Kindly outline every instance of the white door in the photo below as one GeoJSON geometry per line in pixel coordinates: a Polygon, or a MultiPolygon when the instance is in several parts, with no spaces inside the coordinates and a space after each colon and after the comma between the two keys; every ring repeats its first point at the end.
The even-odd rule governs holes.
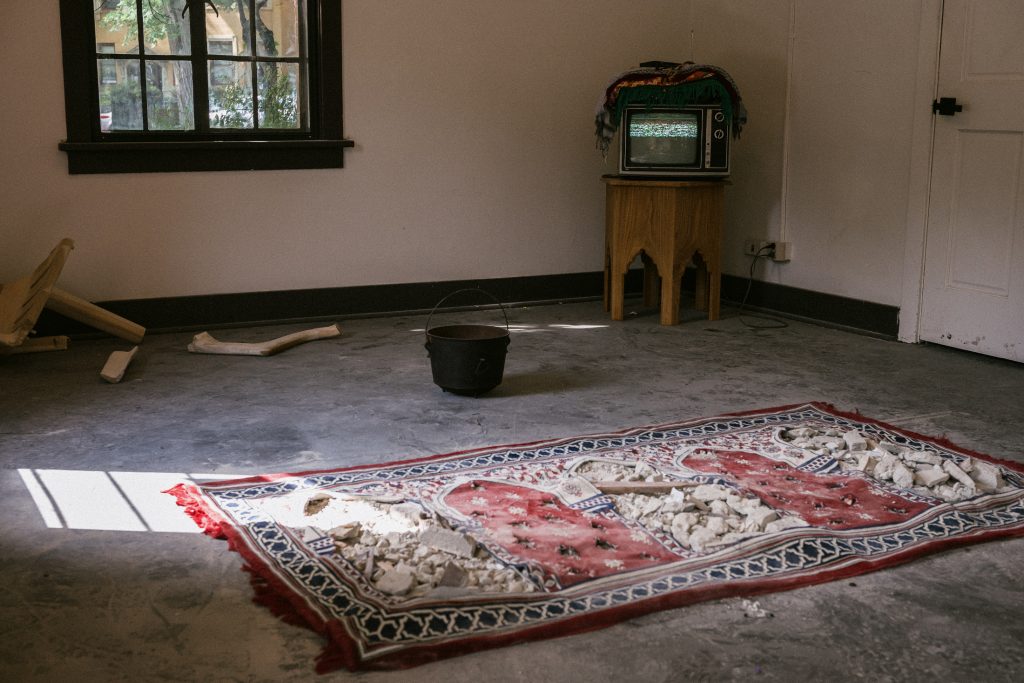
{"type": "Polygon", "coordinates": [[[951,116],[936,115],[932,176],[921,314],[920,339],[1024,362],[1024,3],[1020,0],[944,0],[939,68],[939,96],[955,98],[963,110],[951,116]]]}

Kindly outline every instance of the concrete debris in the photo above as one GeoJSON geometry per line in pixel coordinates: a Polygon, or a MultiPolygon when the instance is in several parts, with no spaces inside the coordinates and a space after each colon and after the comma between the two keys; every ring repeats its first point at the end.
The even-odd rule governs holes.
{"type": "Polygon", "coordinates": [[[438,585],[448,587],[463,587],[467,584],[468,578],[468,572],[456,563],[449,561],[444,566],[442,574],[438,585]]]}
{"type": "Polygon", "coordinates": [[[620,515],[639,524],[655,533],[669,533],[681,546],[700,552],[751,537],[808,524],[803,519],[789,515],[783,516],[756,497],[747,497],[723,485],[701,485],[688,489],[673,489],[669,494],[657,495],[628,493],[611,496],[620,515]]]}
{"type": "Polygon", "coordinates": [[[891,481],[896,464],[900,462],[899,457],[887,452],[883,452],[874,468],[874,476],[879,479],[887,481],[891,481]]]}
{"type": "Polygon", "coordinates": [[[923,463],[940,467],[943,459],[932,451],[924,451],[916,452],[908,449],[904,456],[905,460],[915,463],[923,463]]]}
{"type": "Polygon", "coordinates": [[[372,579],[375,567],[375,558],[374,549],[371,548],[367,550],[362,562],[363,562],[362,571],[364,576],[369,579],[372,579]]]}
{"type": "Polygon", "coordinates": [[[662,512],[671,512],[676,513],[689,512],[695,508],[695,504],[686,494],[682,489],[672,489],[670,493],[663,497],[660,508],[662,512]]]}
{"type": "Polygon", "coordinates": [[[817,454],[829,454],[838,461],[841,469],[845,471],[855,470],[880,481],[890,481],[898,487],[912,490],[919,494],[938,498],[946,502],[957,502],[977,495],[1005,490],[1007,486],[999,466],[976,458],[964,457],[957,460],[926,449],[917,450],[885,440],[877,441],[861,434],[856,430],[849,430],[842,434],[843,445],[838,451],[831,448],[837,431],[833,429],[822,430],[805,424],[780,431],[779,437],[793,445],[817,454]]]}
{"type": "Polygon", "coordinates": [[[867,474],[871,474],[875,472],[876,467],[880,459],[872,452],[863,452],[857,455],[857,461],[854,468],[867,474]]]}
{"type": "Polygon", "coordinates": [[[851,430],[843,434],[843,439],[848,450],[854,452],[867,450],[868,442],[857,430],[851,430]]]}
{"type": "Polygon", "coordinates": [[[951,476],[940,467],[932,467],[918,470],[914,473],[914,483],[917,485],[932,488],[945,483],[951,476]]]}
{"type": "Polygon", "coordinates": [[[903,462],[895,462],[892,473],[892,480],[894,484],[902,488],[911,488],[914,484],[914,472],[907,467],[903,462]]]}
{"type": "Polygon", "coordinates": [[[707,503],[714,500],[726,500],[730,490],[723,486],[715,485],[702,485],[695,488],[692,493],[692,497],[707,503]]]}
{"type": "Polygon", "coordinates": [[[361,534],[361,526],[358,522],[354,522],[346,525],[340,525],[329,530],[328,535],[332,537],[335,541],[344,541],[356,538],[361,534]]]}
{"type": "Polygon", "coordinates": [[[943,469],[954,478],[958,480],[962,484],[972,490],[976,488],[974,481],[970,476],[951,461],[947,460],[942,463],[943,469]]]}
{"type": "Polygon", "coordinates": [[[317,493],[310,497],[306,502],[304,508],[304,512],[307,516],[311,516],[315,515],[324,509],[330,502],[333,498],[329,494],[323,493],[317,493]]]}
{"type": "Polygon", "coordinates": [[[996,466],[990,463],[974,459],[972,463],[973,467],[969,471],[969,475],[979,489],[984,492],[989,492],[996,491],[1004,487],[1005,483],[1002,477],[1000,469],[996,466]]]}
{"type": "Polygon", "coordinates": [[[472,558],[476,547],[475,541],[468,536],[464,534],[437,526],[431,525],[420,531],[418,541],[429,548],[449,553],[458,557],[472,558]]]}
{"type": "Polygon", "coordinates": [[[759,618],[772,617],[775,615],[760,607],[759,602],[743,599],[741,604],[744,611],[744,616],[748,618],[759,618]]]}
{"type": "Polygon", "coordinates": [[[418,523],[429,516],[425,509],[418,504],[409,502],[392,505],[389,509],[389,514],[403,518],[414,523],[418,523]]]}
{"type": "Polygon", "coordinates": [[[599,460],[588,460],[575,470],[576,475],[590,481],[596,481],[653,482],[664,481],[664,475],[656,469],[643,461],[618,462],[599,460]]]}
{"type": "Polygon", "coordinates": [[[311,495],[307,493],[293,508],[285,507],[277,512],[283,516],[294,508],[301,515],[305,539],[311,543],[326,534],[334,541],[334,551],[382,592],[395,598],[409,600],[427,596],[437,597],[438,591],[461,595],[485,593],[529,593],[538,590],[536,585],[517,571],[494,559],[467,534],[449,528],[433,512],[414,502],[387,502],[378,498],[363,498],[319,492],[311,495]],[[330,529],[324,535],[320,528],[330,529]]]}
{"type": "Polygon", "coordinates": [[[383,592],[395,595],[406,595],[417,583],[415,574],[407,570],[391,569],[383,572],[381,576],[375,581],[375,586],[383,592]]]}

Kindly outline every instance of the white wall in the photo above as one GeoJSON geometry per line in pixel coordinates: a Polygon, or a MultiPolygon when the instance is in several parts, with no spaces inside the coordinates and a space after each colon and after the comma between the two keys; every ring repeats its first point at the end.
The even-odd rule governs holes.
{"type": "Polygon", "coordinates": [[[614,170],[593,147],[593,110],[609,78],[645,59],[696,60],[722,65],[736,78],[750,113],[750,123],[734,149],[734,178],[727,197],[726,273],[747,274],[741,244],[746,237],[785,238],[794,243],[794,262],[770,267],[759,277],[795,286],[898,305],[904,235],[911,114],[906,102],[916,80],[918,0],[858,2],[795,0],[517,0],[344,0],[345,132],[357,145],[346,153],[346,169],[329,170],[69,176],[57,142],[65,136],[57,2],[6,3],[2,37],[0,137],[0,282],[28,273],[64,235],[77,241],[60,283],[88,299],[102,300],[564,273],[601,270],[604,202],[600,175],[614,170]],[[788,66],[792,69],[789,146],[785,140],[788,66]]]}
{"type": "Polygon", "coordinates": [[[927,109],[931,101],[914,103],[917,75],[919,26],[922,20],[922,3],[913,1],[861,0],[857,2],[798,0],[793,22],[791,97],[783,239],[794,244],[794,261],[769,267],[768,278],[785,284],[893,305],[900,303],[915,105],[927,109]]]}

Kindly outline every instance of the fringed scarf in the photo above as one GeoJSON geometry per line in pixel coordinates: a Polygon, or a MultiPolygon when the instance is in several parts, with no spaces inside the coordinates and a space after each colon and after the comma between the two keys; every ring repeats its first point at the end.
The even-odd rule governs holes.
{"type": "Polygon", "coordinates": [[[735,83],[726,71],[716,66],[687,62],[680,65],[636,68],[622,73],[610,83],[597,107],[595,124],[598,149],[606,155],[619,124],[623,109],[630,104],[685,106],[689,104],[715,102],[720,104],[731,123],[734,137],[738,137],[747,119],[747,114],[735,83]]]}

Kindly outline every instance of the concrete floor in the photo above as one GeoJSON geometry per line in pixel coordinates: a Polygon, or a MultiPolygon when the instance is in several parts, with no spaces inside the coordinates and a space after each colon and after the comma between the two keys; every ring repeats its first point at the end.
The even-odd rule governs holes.
{"type": "MultiPolygon", "coordinates": [[[[254,603],[238,557],[224,543],[191,532],[117,530],[117,497],[106,494],[115,480],[129,498],[161,478],[126,473],[254,474],[383,462],[487,445],[573,435],[818,399],[925,433],[946,435],[962,446],[1005,458],[1024,461],[1024,366],[934,346],[906,345],[800,323],[773,330],[751,330],[729,312],[714,324],[692,316],[678,327],[661,327],[653,310],[612,324],[596,302],[509,310],[514,332],[502,387],[479,399],[444,394],[432,382],[422,336],[425,315],[344,321],[342,338],[303,345],[271,358],[200,356],[185,352],[192,333],[150,335],[120,385],[105,384],[97,375],[111,351],[131,346],[114,339],[75,340],[66,352],[0,357],[0,559],[0,680],[138,681],[142,680],[243,681],[311,680],[321,641],[311,631],[285,624],[254,603]],[[47,482],[61,515],[37,508],[26,482],[47,482]],[[79,514],[61,487],[71,481],[77,492],[95,491],[79,514]]],[[[850,580],[764,596],[758,600],[774,617],[747,618],[740,599],[721,600],[635,619],[597,632],[473,654],[403,672],[328,675],[365,681],[701,681],[738,680],[1007,681],[1024,679],[1024,538],[971,546],[850,580]]],[[[267,340],[310,325],[213,331],[221,340],[267,340]]],[[[496,322],[492,312],[448,315],[446,322],[496,322]]],[[[153,528],[176,528],[185,516],[148,524],[153,528]]],[[[134,502],[146,520],[146,502],[134,502]]]]}

